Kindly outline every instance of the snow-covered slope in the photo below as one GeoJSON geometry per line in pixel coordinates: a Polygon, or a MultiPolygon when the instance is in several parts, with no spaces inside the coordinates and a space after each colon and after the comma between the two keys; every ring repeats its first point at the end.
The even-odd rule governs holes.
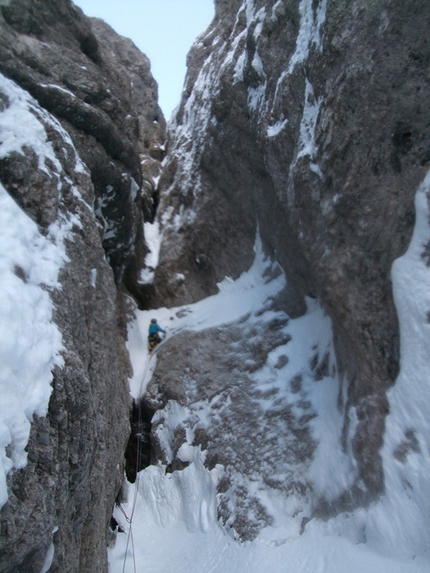
{"type": "MultiPolygon", "coordinates": [[[[333,349],[330,321],[315,301],[308,300],[308,312],[302,317],[289,320],[275,304],[287,281],[277,265],[264,256],[257,241],[254,265],[236,281],[224,280],[217,295],[185,307],[139,313],[131,329],[129,346],[136,372],[130,386],[136,399],[146,390],[146,398],[159,408],[153,419],[153,445],[160,455],[157,463],[141,471],[135,484],[129,486],[129,501],[114,512],[125,533],[117,533],[116,547],[110,551],[111,572],[133,571],[133,559],[143,571],[235,573],[241,571],[357,573],[424,573],[430,569],[429,539],[430,531],[428,418],[429,414],[428,317],[430,302],[426,285],[429,279],[428,263],[430,175],[416,192],[417,223],[409,251],[394,263],[393,281],[402,334],[401,373],[389,394],[390,408],[382,451],[385,482],[385,494],[366,507],[345,509],[321,519],[323,509],[361,483],[357,479],[356,452],[342,446],[342,400],[333,349]],[[219,380],[216,368],[207,373],[207,356],[197,339],[214,341],[213,332],[231,340],[239,361],[228,380],[219,380]],[[140,350],[145,346],[146,329],[153,314],[168,328],[167,339],[152,359],[140,350]],[[277,342],[271,342],[261,363],[255,363],[259,331],[265,336],[275,329],[277,342]],[[178,355],[174,340],[194,340],[204,366],[200,371],[192,349],[182,348],[190,362],[178,355]],[[175,373],[175,390],[164,378],[163,362],[171,355],[184,371],[175,373]],[[247,363],[242,340],[253,346],[254,363],[247,363]],[[175,458],[183,464],[180,470],[170,471],[175,458]],[[131,526],[125,515],[133,517],[131,526]]],[[[353,435],[357,422],[352,411],[349,431],[353,435]]],[[[216,356],[217,344],[211,358],[223,362],[223,355],[216,356]]]]}

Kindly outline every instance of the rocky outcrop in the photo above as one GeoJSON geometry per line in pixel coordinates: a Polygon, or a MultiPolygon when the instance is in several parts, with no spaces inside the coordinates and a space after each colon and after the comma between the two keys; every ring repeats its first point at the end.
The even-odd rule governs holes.
{"type": "Polygon", "coordinates": [[[236,277],[249,266],[257,227],[268,251],[274,254],[286,272],[296,315],[304,312],[303,295],[318,298],[333,322],[336,351],[343,387],[339,389],[339,407],[344,411],[344,436],[348,435],[350,407],[354,406],[359,420],[352,440],[359,478],[370,500],[383,490],[383,475],[379,454],[387,409],[386,390],[396,379],[399,363],[399,334],[390,278],[391,263],[406,250],[414,223],[413,197],[430,161],[428,46],[425,30],[430,8],[427,3],[353,1],[346,4],[322,0],[255,0],[228,2],[217,0],[215,22],[196,42],[188,58],[188,73],[182,102],[171,128],[169,153],[162,181],[161,220],[164,239],[155,279],[156,303],[176,305],[198,299],[216,291],[216,283],[226,275],[236,277]]]}
{"type": "MultiPolygon", "coordinates": [[[[61,288],[48,288],[55,307],[54,320],[62,333],[64,366],[54,370],[53,389],[46,418],[34,417],[28,448],[28,462],[25,468],[10,473],[8,477],[8,500],[1,510],[0,572],[40,572],[52,547],[56,553],[50,571],[85,571],[106,569],[106,547],[109,535],[108,526],[112,507],[122,483],[123,453],[128,436],[130,403],[127,380],[130,373],[130,366],[125,347],[125,328],[121,304],[111,268],[106,261],[96,220],[91,206],[94,199],[94,191],[89,172],[83,166],[68,135],[34,100],[30,110],[49,139],[46,143],[52,163],[38,155],[39,149],[32,147],[29,139],[20,152],[14,151],[0,160],[0,174],[2,183],[26,213],[37,223],[42,234],[47,235],[54,228],[69,220],[70,232],[67,236],[66,252],[67,262],[58,276],[61,288]]],[[[4,113],[8,108],[11,100],[3,87],[1,93],[4,113]]],[[[25,272],[17,267],[16,272],[21,281],[28,282],[25,272]]]]}
{"type": "MultiPolygon", "coordinates": [[[[265,527],[273,524],[275,518],[255,492],[259,489],[269,496],[279,494],[286,499],[294,495],[299,532],[303,520],[312,515],[312,505],[317,505],[307,473],[317,446],[308,423],[317,415],[307,396],[306,382],[302,384],[302,375],[276,385],[272,372],[266,374],[264,382],[256,373],[266,365],[268,353],[283,351],[275,367],[279,372],[289,361],[288,355],[291,337],[284,331],[289,319],[285,315],[272,318],[275,305],[270,308],[271,320],[262,312],[257,321],[251,314],[242,321],[196,333],[186,332],[170,340],[160,349],[156,372],[148,387],[143,405],[157,411],[151,430],[152,463],[164,463],[168,472],[185,469],[189,462],[183,455],[184,446],[200,446],[205,453],[205,464],[210,470],[220,463],[225,470],[218,486],[217,506],[218,518],[237,540],[252,542],[265,527]],[[294,393],[298,397],[297,404],[292,404],[289,397],[294,393]],[[170,429],[166,439],[166,426],[170,429]]],[[[311,383],[315,384],[316,375],[311,383]]]]}
{"type": "MultiPolygon", "coordinates": [[[[146,248],[143,237],[143,217],[152,218],[158,173],[163,152],[165,122],[157,103],[157,86],[151,75],[148,59],[128,40],[119,36],[101,20],[89,20],[68,0],[37,2],[30,0],[11,0],[0,5],[0,67],[2,86],[9,86],[30,115],[38,121],[36,146],[30,137],[34,122],[25,123],[17,136],[21,144],[11,152],[2,150],[0,161],[0,181],[6,190],[37,225],[43,237],[68,221],[65,262],[58,278],[61,288],[46,287],[55,306],[53,319],[62,334],[64,367],[55,369],[47,417],[33,417],[26,468],[14,470],[8,475],[8,501],[1,509],[0,572],[39,573],[51,564],[50,571],[72,572],[107,571],[106,548],[110,538],[109,524],[113,506],[123,480],[125,447],[128,439],[131,404],[128,383],[131,367],[125,346],[128,309],[122,292],[125,286],[136,298],[142,297],[139,275],[146,248]]],[[[0,122],[12,103],[6,89],[0,90],[0,122]]],[[[29,281],[22,268],[15,268],[19,280],[29,281]]],[[[8,131],[2,133],[1,143],[8,140],[8,131]]]]}
{"type": "Polygon", "coordinates": [[[122,281],[139,298],[139,272],[143,265],[145,246],[142,234],[142,211],[146,212],[147,218],[152,216],[156,186],[155,181],[164,151],[165,121],[157,102],[157,85],[151,75],[149,61],[131,41],[118,35],[102,20],[88,18],[68,0],[37,3],[32,0],[13,0],[2,4],[0,14],[0,71],[30,92],[42,106],[57,117],[70,135],[80,155],[90,170],[95,192],[95,208],[101,228],[103,245],[119,285],[122,281]]]}

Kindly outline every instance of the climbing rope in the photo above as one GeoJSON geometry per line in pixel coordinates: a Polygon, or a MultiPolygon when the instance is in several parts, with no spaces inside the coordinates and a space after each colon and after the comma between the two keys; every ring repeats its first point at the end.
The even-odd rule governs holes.
{"type": "Polygon", "coordinates": [[[132,529],[132,519],[128,517],[126,513],[121,504],[117,504],[117,506],[124,515],[126,520],[129,525],[129,533],[127,539],[126,550],[124,556],[123,570],[122,573],[124,573],[126,564],[128,548],[130,539],[131,539],[134,570],[134,573],[138,573],[137,572],[134,541],[132,529]]]}
{"type": "Polygon", "coordinates": [[[124,560],[122,573],[125,573],[125,569],[127,560],[127,555],[130,542],[131,540],[134,571],[134,573],[137,573],[135,549],[134,543],[132,523],[137,501],[137,494],[138,494],[141,464],[142,444],[142,418],[141,399],[143,387],[150,365],[151,359],[156,353],[161,343],[148,354],[137,399],[138,401],[138,416],[136,436],[138,440],[138,444],[136,456],[136,473],[135,488],[130,517],[129,518],[120,503],[117,506],[123,514],[129,526],[126,547],[124,555],[124,560]]]}
{"type": "Polygon", "coordinates": [[[139,389],[138,397],[139,403],[140,405],[140,399],[142,395],[143,387],[149,368],[151,362],[151,358],[156,354],[157,348],[156,348],[151,352],[153,353],[149,353],[147,357],[143,375],[142,376],[141,383],[139,389]]]}

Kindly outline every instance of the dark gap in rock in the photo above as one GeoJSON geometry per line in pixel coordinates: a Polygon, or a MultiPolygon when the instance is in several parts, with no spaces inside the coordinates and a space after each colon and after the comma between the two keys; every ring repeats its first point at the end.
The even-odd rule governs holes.
{"type": "Polygon", "coordinates": [[[172,473],[175,471],[181,471],[189,466],[191,464],[188,461],[184,462],[178,458],[176,456],[172,463],[168,464],[166,467],[166,474],[168,473],[172,473]]]}
{"type": "Polygon", "coordinates": [[[126,459],[125,469],[127,478],[130,483],[134,483],[138,472],[150,465],[151,449],[151,436],[152,420],[155,410],[151,408],[141,399],[139,403],[133,402],[131,414],[131,431],[130,436],[125,453],[125,461],[126,459]]]}
{"type": "Polygon", "coordinates": [[[91,32],[83,37],[80,42],[80,47],[82,52],[88,57],[97,65],[101,65],[101,59],[99,51],[99,47],[98,42],[94,34],[91,32]]]}
{"type": "Polygon", "coordinates": [[[154,223],[155,219],[155,216],[157,212],[160,200],[160,194],[158,190],[157,188],[152,195],[153,203],[153,212],[152,219],[148,222],[154,223]]]}
{"type": "Polygon", "coordinates": [[[124,533],[124,530],[113,516],[112,516],[110,520],[109,526],[112,531],[116,531],[116,530],[121,533],[124,533]]]}

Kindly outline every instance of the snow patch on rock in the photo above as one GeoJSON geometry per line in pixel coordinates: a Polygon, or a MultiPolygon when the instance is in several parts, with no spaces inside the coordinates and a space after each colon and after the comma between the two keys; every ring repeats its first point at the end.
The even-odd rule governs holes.
{"type": "MultiPolygon", "coordinates": [[[[77,215],[65,215],[60,213],[56,221],[49,226],[45,235],[41,234],[36,224],[15,202],[0,183],[0,242],[2,249],[0,256],[0,393],[2,397],[0,404],[0,507],[7,501],[6,477],[11,470],[25,467],[27,459],[26,449],[33,415],[46,416],[51,391],[52,369],[63,365],[61,354],[63,347],[61,334],[53,321],[53,307],[49,291],[62,288],[57,278],[60,270],[68,260],[65,248],[65,240],[73,240],[72,228],[82,226],[77,215]]],[[[58,192],[61,197],[62,185],[60,175],[65,175],[46,132],[45,125],[51,126],[64,137],[67,144],[73,146],[70,138],[55,119],[39,107],[33,98],[5,77],[0,76],[0,90],[8,99],[0,114],[0,158],[4,158],[14,152],[24,154],[26,148],[31,148],[38,158],[38,168],[58,181],[58,192]]],[[[76,166],[79,171],[86,169],[77,157],[76,166]]],[[[72,192],[80,196],[79,192],[75,187],[72,192]]]]}
{"type": "Polygon", "coordinates": [[[310,49],[313,45],[321,51],[322,47],[321,28],[325,20],[327,3],[327,0],[320,0],[314,11],[313,0],[301,0],[299,10],[301,16],[299,32],[297,38],[295,52],[291,58],[288,70],[288,74],[292,73],[297,65],[305,61],[308,57],[310,49]]]}

